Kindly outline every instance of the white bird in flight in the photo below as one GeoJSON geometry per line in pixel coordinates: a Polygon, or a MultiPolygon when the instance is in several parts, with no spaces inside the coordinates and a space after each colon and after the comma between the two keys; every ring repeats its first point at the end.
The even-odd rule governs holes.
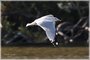
{"type": "Polygon", "coordinates": [[[53,16],[53,15],[50,14],[50,15],[46,15],[46,16],[41,17],[32,22],[32,23],[29,23],[26,25],[27,28],[28,26],[37,25],[40,26],[45,32],[49,40],[50,40],[50,42],[55,46],[55,45],[58,45],[58,42],[55,42],[55,34],[56,34],[55,23],[56,21],[62,21],[61,20],[53,16]],[[55,42],[55,43],[54,43],[55,42]]]}

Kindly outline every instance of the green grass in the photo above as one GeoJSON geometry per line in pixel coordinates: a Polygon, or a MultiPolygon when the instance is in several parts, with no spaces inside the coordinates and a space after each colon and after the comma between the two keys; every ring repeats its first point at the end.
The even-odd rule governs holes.
{"type": "Polygon", "coordinates": [[[52,47],[2,47],[1,50],[1,58],[4,59],[8,58],[11,59],[11,58],[15,59],[19,58],[20,59],[44,59],[45,58],[50,59],[48,58],[52,59],[50,58],[54,59],[52,58],[57,59],[62,59],[63,58],[68,59],[66,58],[73,59],[78,59],[82,58],[80,59],[84,58],[87,59],[89,55],[89,51],[88,47],[60,47],[56,48],[52,47]]]}

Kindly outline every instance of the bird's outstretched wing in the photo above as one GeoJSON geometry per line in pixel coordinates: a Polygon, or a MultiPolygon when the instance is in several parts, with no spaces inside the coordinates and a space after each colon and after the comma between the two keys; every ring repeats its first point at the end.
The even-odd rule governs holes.
{"type": "Polygon", "coordinates": [[[35,24],[39,26],[45,31],[47,36],[51,42],[54,42],[55,38],[54,40],[55,36],[55,21],[56,21],[60,20],[56,18],[52,15],[48,15],[44,16],[35,20],[35,21],[31,23],[26,25],[26,26],[35,25],[35,24]]]}
{"type": "Polygon", "coordinates": [[[50,40],[54,41],[55,35],[55,23],[54,25],[52,21],[39,21],[41,22],[36,22],[38,26],[40,26],[46,33],[46,34],[49,39],[50,40]]]}

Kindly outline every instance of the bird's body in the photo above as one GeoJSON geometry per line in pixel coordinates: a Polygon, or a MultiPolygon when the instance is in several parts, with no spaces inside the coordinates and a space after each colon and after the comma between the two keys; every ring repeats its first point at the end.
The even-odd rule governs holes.
{"type": "Polygon", "coordinates": [[[55,41],[54,37],[55,39],[55,30],[56,32],[55,25],[55,21],[56,21],[60,20],[52,15],[47,15],[45,16],[44,16],[40,18],[37,19],[31,23],[29,23],[25,26],[36,25],[40,26],[44,31],[45,31],[48,38],[51,42],[51,43],[55,41]]]}

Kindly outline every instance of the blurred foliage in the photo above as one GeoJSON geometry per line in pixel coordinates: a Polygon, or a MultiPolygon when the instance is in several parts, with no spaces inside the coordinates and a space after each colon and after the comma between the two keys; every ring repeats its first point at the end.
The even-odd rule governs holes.
{"type": "Polygon", "coordinates": [[[31,22],[40,17],[48,14],[52,14],[63,21],[67,21],[74,24],[78,22],[77,21],[82,17],[85,17],[89,15],[89,2],[87,1],[43,1],[45,2],[39,1],[34,2],[36,1],[2,1],[1,4],[1,9],[2,25],[3,25],[2,30],[2,39],[5,39],[5,35],[9,32],[14,32],[16,31],[21,32],[26,35],[38,40],[43,40],[44,36],[45,38],[45,33],[41,28],[37,26],[33,28],[31,27],[26,28],[25,25],[30,22],[31,22]]]}

